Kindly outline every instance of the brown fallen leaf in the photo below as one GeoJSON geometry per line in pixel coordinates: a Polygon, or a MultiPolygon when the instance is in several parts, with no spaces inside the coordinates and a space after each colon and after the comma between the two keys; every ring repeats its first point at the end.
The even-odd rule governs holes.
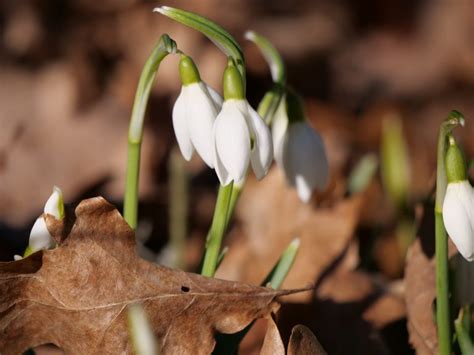
{"type": "Polygon", "coordinates": [[[51,234],[62,243],[56,249],[39,252],[25,259],[14,262],[0,263],[0,315],[0,351],[4,354],[18,354],[31,347],[47,343],[55,344],[67,353],[80,354],[115,354],[131,352],[125,309],[130,303],[141,303],[148,315],[152,327],[164,354],[209,354],[215,345],[214,332],[231,333],[239,331],[256,318],[267,316],[279,307],[274,298],[292,292],[280,291],[233,282],[207,278],[198,275],[170,269],[144,261],[137,256],[133,232],[116,209],[101,197],[81,201],[75,211],[75,221],[71,227],[48,216],[47,223],[51,234]]]}
{"type": "Polygon", "coordinates": [[[292,330],[289,342],[288,349],[288,355],[308,354],[319,355],[323,355],[327,354],[315,336],[310,329],[303,325],[296,325],[292,330]]]}
{"type": "MultiPolygon", "coordinates": [[[[407,308],[407,316],[408,320],[407,324],[410,338],[410,342],[419,355],[438,354],[438,343],[433,304],[436,297],[435,274],[434,247],[434,219],[431,207],[425,210],[418,237],[407,253],[407,262],[405,270],[405,297],[407,308]]],[[[455,255],[456,249],[449,239],[449,256],[455,255]]]]}
{"type": "MultiPolygon", "coordinates": [[[[325,355],[326,353],[317,339],[310,329],[303,325],[299,324],[293,327],[288,345],[288,355],[297,355],[301,354],[308,355],[325,355]]],[[[271,316],[267,316],[267,328],[263,344],[259,355],[285,355],[285,348],[280,333],[276,324],[271,316]]]]}
{"type": "MultiPolygon", "coordinates": [[[[344,253],[351,241],[363,200],[361,195],[335,202],[334,205],[317,208],[313,205],[303,204],[298,198],[294,189],[287,187],[280,169],[273,168],[266,178],[257,184],[253,179],[248,181],[237,207],[237,217],[240,223],[231,233],[229,242],[230,248],[217,273],[217,277],[233,280],[258,284],[263,280],[288,244],[297,236],[301,241],[301,247],[291,271],[283,284],[283,288],[291,288],[297,285],[306,285],[313,282],[336,260],[344,253]]],[[[308,300],[311,298],[309,294],[291,296],[295,298],[308,300]]]]}
{"type": "Polygon", "coordinates": [[[267,319],[267,329],[263,344],[259,355],[285,355],[285,350],[283,342],[281,338],[280,333],[276,324],[270,315],[267,319]]]}

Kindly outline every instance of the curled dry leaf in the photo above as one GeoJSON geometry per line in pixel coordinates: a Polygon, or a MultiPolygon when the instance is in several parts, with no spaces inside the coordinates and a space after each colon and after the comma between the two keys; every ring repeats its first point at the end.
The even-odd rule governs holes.
{"type": "MultiPolygon", "coordinates": [[[[344,254],[352,238],[358,219],[360,209],[364,197],[360,195],[335,202],[334,205],[317,208],[313,205],[303,204],[298,198],[294,189],[287,187],[280,169],[272,169],[266,178],[257,184],[250,179],[243,192],[237,208],[237,215],[240,220],[238,227],[231,232],[230,248],[217,273],[218,277],[252,283],[260,283],[278,259],[281,253],[296,236],[301,240],[301,247],[292,269],[283,285],[288,288],[314,283],[330,265],[344,254]]],[[[310,293],[292,296],[302,300],[310,300],[310,293]]]]}
{"type": "Polygon", "coordinates": [[[327,354],[319,342],[316,337],[310,329],[303,325],[296,325],[292,330],[289,342],[288,349],[288,355],[308,354],[319,355],[325,355],[327,354]]]}
{"type": "Polygon", "coordinates": [[[285,355],[285,350],[283,342],[280,333],[276,324],[270,315],[267,319],[267,329],[263,344],[259,355],[285,355]]]}
{"type": "MultiPolygon", "coordinates": [[[[297,355],[301,354],[310,355],[325,355],[327,354],[315,336],[310,329],[303,325],[300,324],[293,327],[288,346],[288,355],[297,355]]],[[[270,315],[267,319],[267,329],[263,344],[259,355],[285,355],[285,348],[280,333],[276,324],[270,315]]]]}
{"type": "MultiPolygon", "coordinates": [[[[419,232],[419,236],[409,250],[407,254],[407,262],[405,270],[405,297],[407,308],[408,327],[410,342],[417,352],[417,354],[425,355],[438,353],[438,343],[433,304],[436,297],[434,247],[434,231],[425,229],[434,225],[432,213],[425,213],[419,232]]],[[[455,255],[456,251],[454,245],[449,240],[449,256],[455,255]]]]}
{"type": "Polygon", "coordinates": [[[20,261],[0,263],[0,315],[0,351],[4,354],[18,354],[31,347],[47,343],[55,344],[67,353],[80,354],[115,354],[131,352],[126,319],[126,306],[132,303],[141,303],[149,317],[150,323],[161,347],[161,354],[209,354],[214,346],[214,331],[229,333],[239,331],[256,318],[267,316],[279,307],[274,298],[291,292],[279,291],[232,282],[206,278],[198,275],[170,269],[147,262],[139,258],[135,251],[134,234],[117,210],[102,198],[93,198],[80,203],[75,212],[75,221],[71,227],[47,217],[48,228],[55,238],[62,241],[58,248],[37,253],[20,261]]]}

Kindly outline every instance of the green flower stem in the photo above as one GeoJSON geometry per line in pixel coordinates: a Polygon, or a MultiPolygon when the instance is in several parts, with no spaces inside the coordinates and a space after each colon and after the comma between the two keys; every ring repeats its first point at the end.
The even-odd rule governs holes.
{"type": "Polygon", "coordinates": [[[268,64],[270,68],[272,79],[274,83],[278,83],[283,85],[286,81],[286,77],[285,66],[282,58],[279,53],[269,40],[263,36],[258,34],[253,31],[249,31],[245,33],[245,38],[254,43],[258,47],[268,64]]]}
{"type": "Polygon", "coordinates": [[[456,319],[454,323],[458,342],[462,355],[470,355],[474,354],[474,346],[470,338],[469,329],[466,329],[465,325],[466,321],[470,322],[470,306],[466,306],[462,308],[461,307],[458,318],[456,319]]]}
{"type": "MultiPolygon", "coordinates": [[[[294,263],[300,244],[300,240],[296,237],[289,245],[283,253],[269,274],[265,278],[261,285],[277,289],[280,287],[294,263]]],[[[239,345],[242,340],[254,324],[254,322],[252,322],[244,329],[234,334],[218,334],[216,338],[216,347],[213,354],[237,354],[239,345]]]]}
{"type": "Polygon", "coordinates": [[[274,114],[278,108],[284,94],[286,82],[286,72],[283,60],[280,54],[268,39],[261,35],[260,35],[253,31],[249,31],[245,34],[245,38],[254,43],[259,48],[269,67],[274,85],[272,89],[266,93],[259,105],[258,112],[268,126],[271,122],[274,114]]]}
{"type": "Polygon", "coordinates": [[[435,236],[436,250],[435,254],[436,270],[436,292],[437,296],[436,303],[436,316],[438,331],[439,354],[443,355],[451,355],[451,336],[449,294],[448,260],[448,249],[447,236],[443,222],[442,213],[435,211],[435,236]]]}
{"type": "Polygon", "coordinates": [[[142,71],[139,81],[132,111],[128,137],[128,154],[125,193],[124,206],[124,218],[132,229],[136,229],[137,223],[138,191],[139,170],[140,164],[141,146],[143,135],[144,120],[146,108],[153,83],[161,61],[169,54],[176,52],[176,44],[167,34],[161,36],[160,40],[153,50],[142,71]]]}
{"type": "Polygon", "coordinates": [[[203,265],[201,273],[204,276],[213,277],[215,273],[219,258],[221,245],[227,224],[229,207],[233,188],[233,182],[225,186],[220,186],[211,226],[207,236],[206,244],[206,248],[203,265]]]}
{"type": "Polygon", "coordinates": [[[458,111],[451,111],[450,115],[441,125],[438,139],[437,152],[437,178],[436,189],[435,214],[435,237],[436,249],[435,253],[436,271],[436,290],[437,294],[436,309],[436,316],[438,331],[439,354],[444,355],[451,355],[451,324],[449,298],[448,257],[448,247],[447,234],[444,226],[442,214],[442,208],[447,185],[447,180],[445,168],[445,156],[447,148],[447,137],[455,126],[460,125],[464,125],[464,118],[458,111]]]}
{"type": "Polygon", "coordinates": [[[230,34],[217,24],[202,16],[186,11],[179,9],[166,6],[161,6],[153,10],[173,20],[200,32],[210,39],[225,55],[233,58],[242,77],[244,82],[244,89],[246,79],[243,53],[238,43],[230,34]]]}

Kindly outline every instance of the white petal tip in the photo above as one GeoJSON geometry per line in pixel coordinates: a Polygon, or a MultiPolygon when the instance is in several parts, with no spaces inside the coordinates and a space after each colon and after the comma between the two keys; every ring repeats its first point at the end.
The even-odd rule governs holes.
{"type": "Polygon", "coordinates": [[[293,239],[293,240],[290,245],[293,248],[299,248],[300,244],[301,244],[301,242],[300,238],[297,238],[293,239]]]}
{"type": "Polygon", "coordinates": [[[63,217],[64,209],[63,200],[63,196],[62,192],[60,188],[54,185],[53,190],[53,191],[51,195],[48,199],[44,207],[44,213],[52,215],[57,219],[62,219],[63,217]]]}
{"type": "Polygon", "coordinates": [[[297,188],[297,192],[298,196],[303,203],[309,203],[309,200],[310,202],[312,196],[312,192],[308,190],[299,188],[297,188]]]}
{"type": "Polygon", "coordinates": [[[248,31],[246,31],[244,35],[244,38],[248,40],[253,42],[256,36],[255,32],[250,30],[248,31]]]}
{"type": "Polygon", "coordinates": [[[162,14],[166,14],[167,10],[168,10],[170,9],[166,6],[160,6],[162,7],[157,7],[153,9],[153,12],[157,12],[162,14]]]}
{"type": "Polygon", "coordinates": [[[18,261],[23,259],[23,257],[19,255],[14,255],[13,259],[15,260],[13,261],[18,261]]]}

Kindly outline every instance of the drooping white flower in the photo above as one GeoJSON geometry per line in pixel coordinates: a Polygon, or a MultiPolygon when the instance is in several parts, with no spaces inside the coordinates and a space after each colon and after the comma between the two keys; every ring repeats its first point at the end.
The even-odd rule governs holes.
{"type": "Polygon", "coordinates": [[[272,122],[272,132],[274,148],[274,154],[277,164],[284,172],[287,181],[290,186],[296,187],[298,195],[303,202],[308,202],[314,189],[322,190],[327,186],[329,172],[326,154],[323,142],[320,136],[307,122],[304,117],[303,110],[297,97],[290,97],[294,94],[289,93],[282,100],[272,122]]]}
{"type": "MultiPolygon", "coordinates": [[[[45,215],[52,215],[55,219],[60,220],[64,217],[64,208],[62,191],[58,187],[54,186],[52,195],[48,199],[44,207],[44,214],[37,218],[30,233],[29,243],[25,253],[25,257],[34,253],[40,250],[46,250],[55,247],[56,243],[48,231],[45,219],[45,215]]],[[[18,260],[22,258],[15,254],[14,259],[18,260]]]]}
{"type": "Polygon", "coordinates": [[[473,189],[467,180],[464,180],[459,182],[449,183],[447,188],[443,206],[443,219],[446,230],[460,253],[467,261],[474,261],[474,194],[473,189]]]}
{"type": "Polygon", "coordinates": [[[190,57],[183,56],[180,62],[180,73],[183,86],[173,108],[173,125],[179,147],[184,158],[189,161],[191,158],[195,149],[204,161],[209,167],[214,168],[214,152],[212,134],[214,121],[222,105],[222,99],[219,94],[206,84],[200,80],[199,73],[190,57]]]}
{"type": "Polygon", "coordinates": [[[270,131],[256,111],[252,108],[244,97],[240,75],[234,65],[230,62],[224,74],[224,95],[226,99],[223,104],[222,109],[216,119],[214,126],[215,158],[215,169],[222,185],[226,185],[232,181],[239,184],[245,179],[249,161],[258,180],[262,179],[267,173],[272,161],[273,146],[270,131]]]}
{"type": "Polygon", "coordinates": [[[463,154],[452,137],[450,137],[450,145],[447,150],[445,166],[448,183],[442,209],[443,221],[448,234],[460,253],[467,261],[474,261],[474,190],[468,181],[463,154]]]}

